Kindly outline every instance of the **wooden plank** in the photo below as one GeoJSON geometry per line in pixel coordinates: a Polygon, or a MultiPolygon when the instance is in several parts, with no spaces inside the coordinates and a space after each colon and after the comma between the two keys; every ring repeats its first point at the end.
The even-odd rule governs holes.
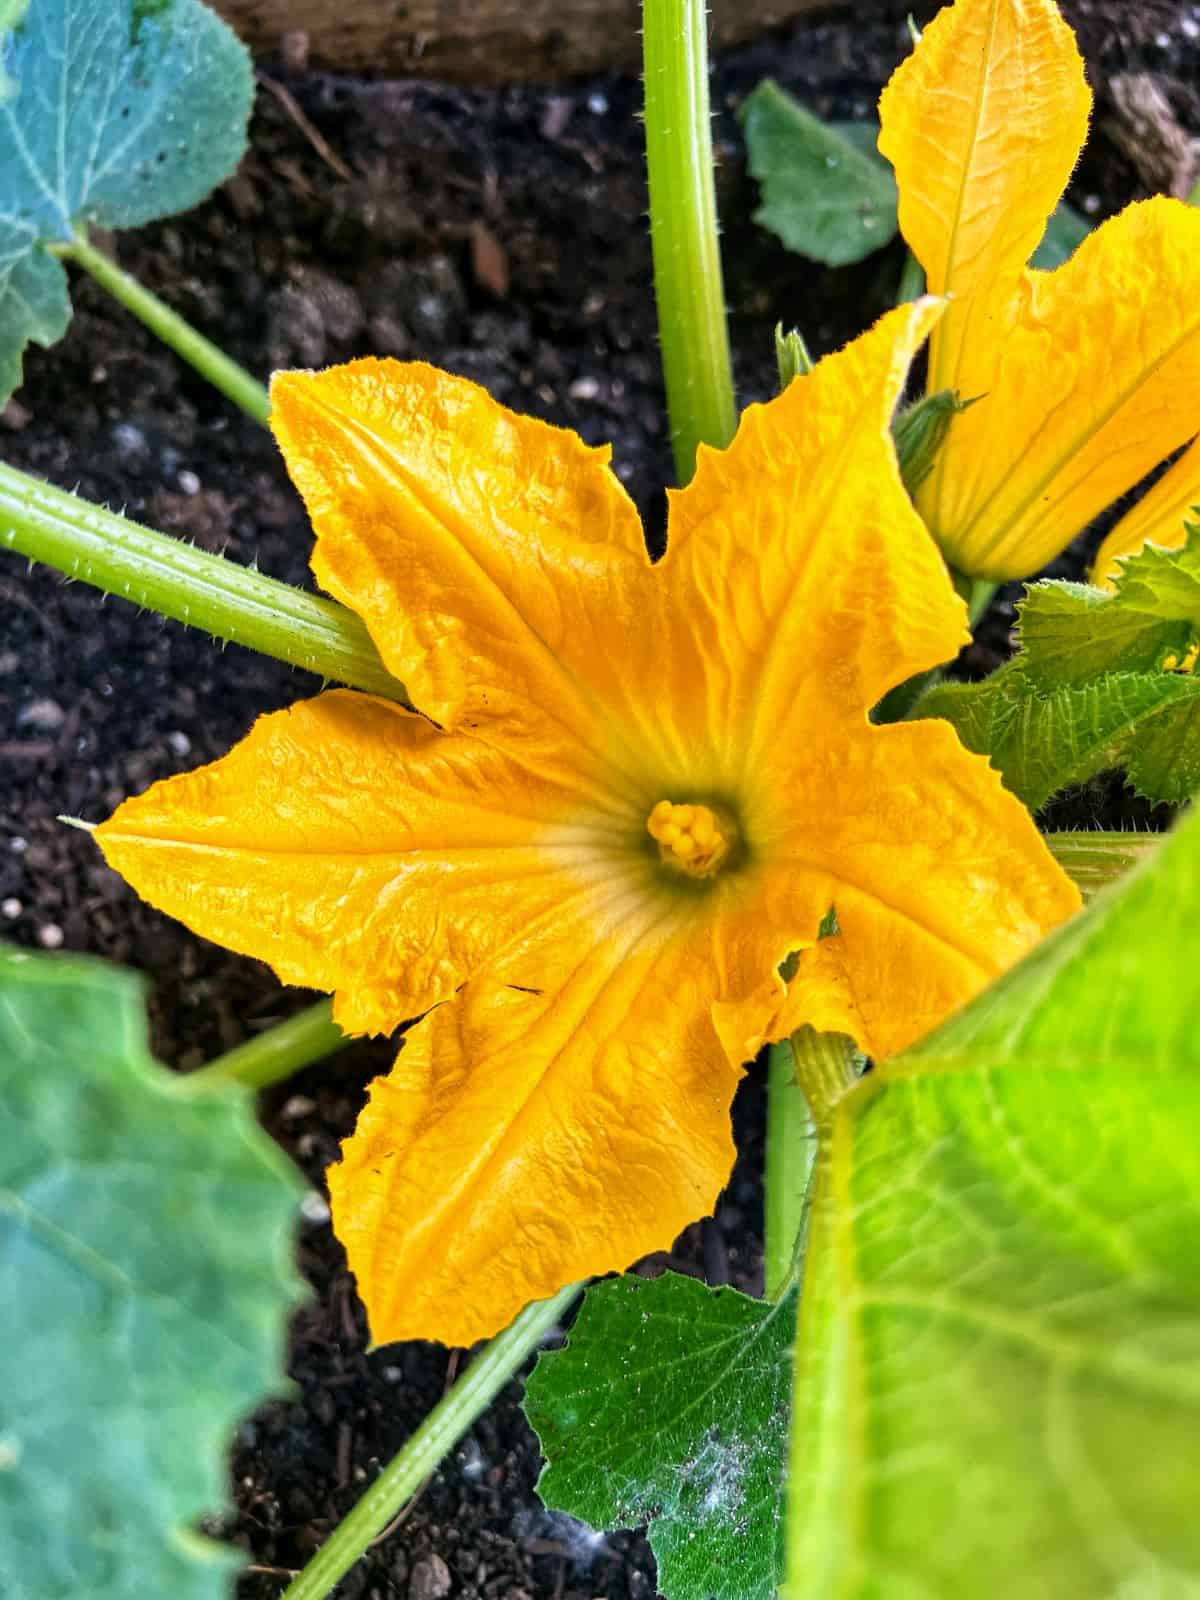
{"type": "MultiPolygon", "coordinates": [[[[284,33],[307,34],[309,58],[315,65],[392,75],[422,75],[463,82],[546,80],[609,69],[636,70],[640,48],[640,0],[407,0],[211,0],[251,48],[257,51],[277,48],[284,33]]],[[[717,47],[751,37],[802,12],[829,6],[830,0],[711,0],[713,43],[717,47]]]]}

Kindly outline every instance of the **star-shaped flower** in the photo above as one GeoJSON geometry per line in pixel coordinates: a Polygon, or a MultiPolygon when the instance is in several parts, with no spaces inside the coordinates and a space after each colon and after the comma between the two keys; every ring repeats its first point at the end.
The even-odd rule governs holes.
{"type": "Polygon", "coordinates": [[[1091,98],[1074,38],[1052,0],[959,0],[939,13],[882,94],[880,148],[896,166],[903,236],[925,269],[930,290],[952,300],[931,341],[929,386],[976,402],[954,418],[945,444],[916,501],[953,567],[970,576],[1000,579],[1027,576],[1044,566],[1096,517],[1200,429],[1200,212],[1178,200],[1159,198],[1130,206],[1086,239],[1067,262],[1050,273],[1026,267],[1085,142],[1091,98]]]}
{"type": "Polygon", "coordinates": [[[569,1281],[627,1265],[711,1209],[732,1165],[729,1107],[743,1064],[764,1041],[806,1021],[851,1032],[873,1053],[894,1051],[959,1006],[1076,907],[1077,898],[1018,802],[942,722],[873,727],[867,714],[889,687],[953,655],[965,637],[963,607],[899,480],[888,424],[911,358],[940,309],[930,301],[898,311],[768,405],[750,407],[728,452],[702,451],[695,481],[671,500],[668,554],[653,566],[634,510],[600,449],[496,405],[480,387],[424,365],[364,360],[320,374],[281,374],[273,386],[273,426],[317,530],[314,570],[324,587],[359,613],[423,716],[369,695],[338,690],[262,719],[226,759],[127,801],[97,833],[108,860],[148,899],[211,938],[269,961],[284,980],[334,991],[345,1028],[381,1032],[420,1015],[330,1176],[335,1217],[379,1341],[416,1336],[468,1344],[569,1281]],[[817,942],[831,907],[840,931],[817,942]],[[803,951],[789,985],[778,967],[803,951]]]}

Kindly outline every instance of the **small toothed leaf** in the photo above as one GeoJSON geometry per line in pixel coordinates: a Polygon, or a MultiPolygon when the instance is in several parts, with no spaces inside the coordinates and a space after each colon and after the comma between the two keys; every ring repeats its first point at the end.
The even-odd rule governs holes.
{"type": "Polygon", "coordinates": [[[290,1264],[290,1233],[301,1182],[255,1121],[248,1093],[234,1087],[192,1095],[147,1055],[141,985],[134,975],[92,961],[0,950],[0,1301],[5,1307],[5,1338],[0,1344],[0,1573],[5,1600],[225,1600],[237,1553],[192,1532],[200,1516],[220,1512],[227,1495],[225,1454],[237,1419],[279,1385],[285,1319],[299,1292],[290,1264]]]}
{"type": "Polygon", "coordinates": [[[1030,586],[1019,609],[1020,652],[1009,665],[982,683],[938,685],[920,700],[916,714],[949,719],[969,748],[988,754],[1012,790],[1035,810],[1066,786],[1085,782],[1105,770],[1123,767],[1133,787],[1154,802],[1181,803],[1200,790],[1200,681],[1193,672],[1200,654],[1200,541],[1194,533],[1185,547],[1171,551],[1151,546],[1123,562],[1114,593],[1071,583],[1045,582],[1030,586]]]}
{"type": "Polygon", "coordinates": [[[64,334],[70,315],[65,272],[46,246],[68,244],[79,227],[128,228],[196,205],[234,168],[244,151],[254,84],[248,55],[236,35],[198,0],[25,0],[0,0],[0,404],[20,384],[22,352],[30,340],[48,346],[64,334]]]}
{"type": "Polygon", "coordinates": [[[669,1600],[771,1600],[780,1577],[783,1466],[791,1375],[790,1347],[795,1328],[795,1293],[777,1305],[757,1301],[730,1289],[713,1290],[692,1279],[669,1273],[650,1281],[629,1275],[589,1289],[565,1349],[541,1356],[527,1386],[525,1408],[547,1459],[537,1490],[546,1505],[608,1530],[648,1523],[660,1590],[669,1600]]]}

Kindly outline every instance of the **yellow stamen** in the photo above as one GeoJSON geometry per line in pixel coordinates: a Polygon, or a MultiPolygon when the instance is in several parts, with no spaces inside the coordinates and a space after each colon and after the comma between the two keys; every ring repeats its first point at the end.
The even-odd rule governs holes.
{"type": "Polygon", "coordinates": [[[657,803],[647,818],[647,830],[659,845],[660,857],[664,865],[701,879],[714,875],[725,861],[737,838],[736,826],[728,815],[699,803],[676,804],[665,800],[657,803]]]}

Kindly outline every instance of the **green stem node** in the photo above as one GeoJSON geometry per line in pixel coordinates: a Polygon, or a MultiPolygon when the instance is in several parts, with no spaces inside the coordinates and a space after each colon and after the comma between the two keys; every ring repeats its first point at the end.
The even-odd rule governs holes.
{"type": "Polygon", "coordinates": [[[579,1284],[565,1288],[549,1300],[528,1305],[507,1330],[487,1344],[464,1374],[430,1413],[296,1579],[287,1588],[279,1600],[325,1600],[340,1579],[385,1528],[523,1364],[542,1338],[554,1328],[580,1291],[579,1284]]]}
{"type": "Polygon", "coordinates": [[[0,549],[10,549],[140,606],[336,682],[405,702],[405,688],[387,671],[362,621],[346,608],[152,530],[0,463],[0,549]]]}
{"type": "Polygon", "coordinates": [[[214,1086],[237,1084],[251,1090],[260,1090],[286,1078],[342,1048],[350,1042],[333,1020],[331,999],[323,999],[283,1022],[268,1028],[195,1071],[180,1075],[177,1081],[181,1092],[199,1092],[214,1086]]]}
{"type": "Polygon", "coordinates": [[[267,423],[271,402],[266,388],[173,310],[101,252],[95,249],[80,231],[72,243],[58,253],[73,261],[209,382],[256,421],[267,423]]]}
{"type": "Polygon", "coordinates": [[[686,484],[693,474],[698,443],[724,448],[733,437],[737,420],[725,309],[717,223],[708,80],[706,0],[644,0],[643,21],[646,144],[650,202],[650,217],[659,330],[673,447],[679,484],[686,484]]]}

